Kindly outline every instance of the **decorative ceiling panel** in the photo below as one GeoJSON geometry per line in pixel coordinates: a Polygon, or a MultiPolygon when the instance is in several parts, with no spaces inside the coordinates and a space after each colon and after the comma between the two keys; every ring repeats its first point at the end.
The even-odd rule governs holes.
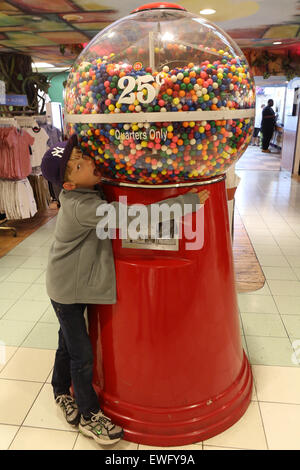
{"type": "Polygon", "coordinates": [[[7,39],[1,41],[1,45],[2,44],[7,47],[11,47],[15,49],[19,47],[21,48],[25,46],[45,46],[50,45],[55,43],[37,34],[33,36],[32,32],[8,32],[6,33],[2,33],[6,35],[7,39]]]}
{"type": "Polygon", "coordinates": [[[86,36],[76,31],[73,31],[69,32],[51,32],[39,33],[39,36],[45,38],[50,41],[54,43],[61,44],[72,44],[83,43],[89,40],[88,36],[86,36]]]}
{"type": "MultiPolygon", "coordinates": [[[[86,43],[109,24],[127,15],[133,10],[149,1],[128,0],[125,2],[121,0],[51,0],[47,1],[37,0],[9,0],[0,2],[0,44],[1,52],[7,52],[11,51],[31,54],[34,60],[46,61],[58,66],[71,65],[79,51],[73,47],[71,54],[71,47],[78,43],[86,43]]],[[[293,45],[300,45],[300,0],[209,0],[205,2],[201,0],[179,0],[178,3],[190,11],[198,14],[202,8],[212,8],[216,10],[215,14],[205,17],[225,30],[243,48],[275,48],[274,42],[282,42],[281,47],[289,48],[293,45]]]]}
{"type": "Polygon", "coordinates": [[[19,30],[36,32],[34,31],[47,31],[51,32],[56,31],[71,31],[73,30],[72,26],[67,23],[62,19],[56,15],[52,14],[43,15],[42,18],[31,15],[26,15],[12,16],[4,15],[0,13],[0,31],[14,31],[19,30]]]}
{"type": "Polygon", "coordinates": [[[53,13],[62,12],[70,12],[75,11],[79,8],[75,6],[72,1],[64,0],[52,0],[45,2],[40,1],[42,0],[14,0],[9,2],[12,5],[20,9],[20,11],[29,12],[40,13],[55,12],[53,13]]]}
{"type": "Polygon", "coordinates": [[[60,17],[64,18],[64,19],[72,24],[82,23],[95,22],[103,22],[107,21],[112,22],[116,21],[119,17],[117,13],[117,11],[111,10],[105,10],[107,11],[99,12],[91,12],[87,13],[79,12],[76,14],[61,14],[60,17]]]}
{"type": "Polygon", "coordinates": [[[89,32],[94,31],[96,35],[97,33],[97,32],[103,29],[111,24],[112,23],[106,22],[92,22],[90,23],[77,23],[76,26],[79,29],[91,33],[89,32]]]}

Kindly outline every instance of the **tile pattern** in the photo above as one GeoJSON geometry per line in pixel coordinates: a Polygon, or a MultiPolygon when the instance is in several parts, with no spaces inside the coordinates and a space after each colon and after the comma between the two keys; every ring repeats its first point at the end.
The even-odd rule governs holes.
{"type": "Polygon", "coordinates": [[[25,256],[29,256],[34,253],[38,256],[37,246],[25,246],[22,244],[19,248],[18,245],[30,235],[34,233],[37,229],[45,224],[50,220],[57,215],[58,210],[56,202],[51,202],[48,208],[37,213],[32,219],[27,219],[6,221],[5,225],[15,227],[17,231],[17,236],[13,237],[11,231],[0,231],[1,235],[0,257],[2,257],[15,247],[14,253],[17,257],[18,255],[25,256]]]}
{"type": "MultiPolygon", "coordinates": [[[[244,416],[232,427],[219,435],[183,448],[196,450],[237,449],[300,449],[300,432],[298,423],[300,419],[300,223],[299,215],[300,201],[300,183],[283,172],[273,171],[240,171],[241,182],[236,193],[236,202],[239,213],[246,228],[266,278],[264,287],[254,292],[238,294],[242,341],[252,366],[254,381],[252,401],[244,416]]],[[[45,263],[55,221],[51,220],[0,260],[0,449],[78,449],[99,450],[103,449],[66,424],[53,400],[51,384],[51,374],[56,346],[58,324],[46,294],[44,284],[45,263]]],[[[135,450],[152,447],[122,441],[108,449],[135,450]]]]}
{"type": "Polygon", "coordinates": [[[260,171],[280,170],[280,154],[277,150],[273,149],[270,151],[273,153],[268,154],[268,158],[266,158],[266,155],[262,153],[259,146],[249,146],[246,152],[236,165],[236,170],[262,170],[260,171]]]}

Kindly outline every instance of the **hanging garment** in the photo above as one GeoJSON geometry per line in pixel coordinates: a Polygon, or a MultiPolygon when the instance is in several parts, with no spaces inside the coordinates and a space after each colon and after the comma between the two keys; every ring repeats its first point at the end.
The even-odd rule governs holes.
{"type": "Polygon", "coordinates": [[[32,188],[27,178],[18,181],[0,180],[0,213],[5,213],[8,220],[13,220],[24,219],[32,217],[37,213],[37,208],[32,188]]]}
{"type": "Polygon", "coordinates": [[[34,196],[37,206],[38,211],[48,209],[49,205],[51,201],[51,197],[49,189],[48,183],[42,175],[30,175],[29,174],[28,179],[32,187],[34,196]]]}
{"type": "Polygon", "coordinates": [[[47,133],[49,138],[47,143],[48,147],[53,147],[56,143],[61,141],[62,139],[62,135],[61,131],[57,128],[50,124],[45,123],[41,123],[38,119],[36,119],[39,126],[44,129],[47,133]]]}
{"type": "Polygon", "coordinates": [[[41,166],[41,162],[44,155],[48,148],[47,143],[49,139],[47,132],[41,127],[35,128],[26,128],[26,132],[34,139],[33,145],[31,147],[32,151],[31,160],[31,166],[36,167],[41,166]]]}
{"type": "Polygon", "coordinates": [[[25,178],[30,174],[32,170],[30,156],[30,146],[34,144],[34,140],[27,131],[23,130],[19,131],[16,127],[0,127],[0,178],[11,179],[21,179],[25,178]]]}

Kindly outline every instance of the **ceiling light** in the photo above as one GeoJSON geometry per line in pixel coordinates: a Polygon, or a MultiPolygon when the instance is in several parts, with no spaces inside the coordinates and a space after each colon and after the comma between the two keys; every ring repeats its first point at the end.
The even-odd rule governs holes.
{"type": "Polygon", "coordinates": [[[206,15],[210,15],[216,13],[216,10],[212,9],[204,9],[200,11],[200,14],[206,15]]]}
{"type": "Polygon", "coordinates": [[[52,64],[51,64],[43,62],[34,62],[31,64],[37,68],[41,68],[56,67],[52,64]]]}
{"type": "Polygon", "coordinates": [[[174,35],[172,33],[166,32],[162,35],[161,39],[164,41],[172,41],[174,39],[174,35]]]}
{"type": "Polygon", "coordinates": [[[275,45],[278,45],[283,43],[280,41],[276,41],[272,43],[275,45]]]}
{"type": "Polygon", "coordinates": [[[62,17],[62,18],[67,21],[78,21],[83,19],[83,16],[81,16],[77,14],[67,14],[62,17]]]}

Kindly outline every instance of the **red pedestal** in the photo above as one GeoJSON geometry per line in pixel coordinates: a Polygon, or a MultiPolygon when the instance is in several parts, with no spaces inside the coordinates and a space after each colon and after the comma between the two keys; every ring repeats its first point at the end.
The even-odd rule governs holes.
{"type": "MultiPolygon", "coordinates": [[[[201,187],[210,191],[210,197],[204,207],[204,242],[202,248],[195,250],[186,250],[186,239],[179,240],[179,251],[162,251],[122,248],[120,240],[113,240],[117,282],[117,303],[113,305],[94,305],[89,308],[90,333],[95,357],[94,384],[105,413],[125,429],[124,439],[143,444],[166,446],[184,445],[201,441],[222,432],[238,420],[246,410],[250,401],[252,388],[252,377],[250,367],[241,345],[238,310],[235,287],[232,251],[224,179],[201,187]]],[[[189,187],[154,189],[132,188],[106,185],[104,189],[109,200],[117,200],[120,195],[128,197],[128,203],[152,203],[189,191],[189,187]]]]}

